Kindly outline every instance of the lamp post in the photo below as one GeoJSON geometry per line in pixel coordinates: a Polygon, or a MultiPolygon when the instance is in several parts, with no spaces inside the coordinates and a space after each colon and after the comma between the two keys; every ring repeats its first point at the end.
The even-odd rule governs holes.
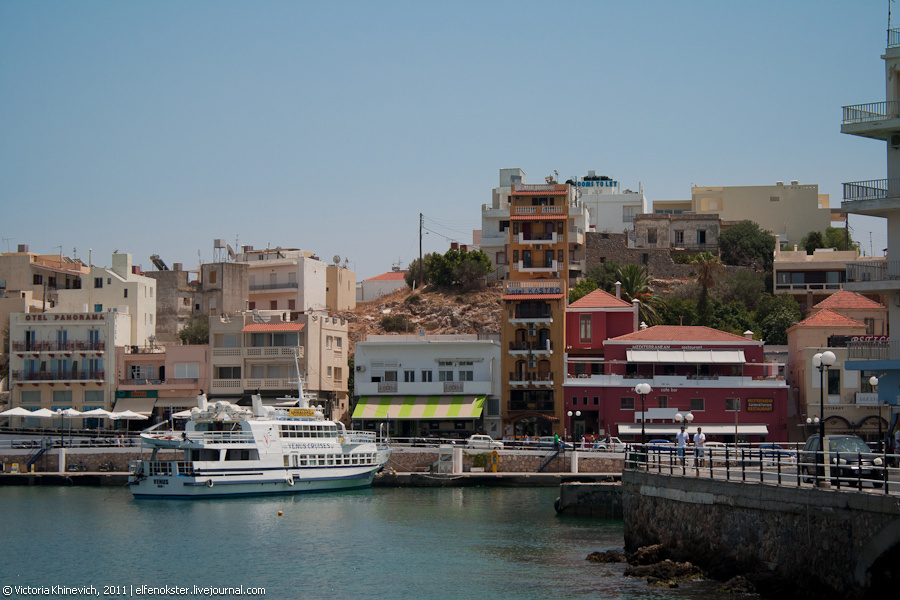
{"type": "Polygon", "coordinates": [[[877,394],[878,379],[875,375],[869,378],[869,382],[873,389],[875,389],[876,397],[876,404],[878,408],[878,437],[879,449],[883,443],[882,432],[881,401],[877,394]]]}
{"type": "Polygon", "coordinates": [[[819,471],[817,468],[817,485],[824,487],[827,481],[825,474],[825,426],[824,410],[825,380],[825,374],[828,370],[830,366],[834,364],[836,357],[834,353],[830,351],[822,353],[816,353],[812,358],[812,366],[820,371],[820,408],[819,423],[820,453],[817,457],[817,463],[821,462],[823,479],[819,479],[819,471]]]}
{"type": "Polygon", "coordinates": [[[635,386],[635,392],[641,396],[641,403],[642,407],[641,416],[641,441],[642,445],[646,443],[645,434],[645,401],[646,395],[650,393],[652,390],[651,386],[647,383],[640,383],[635,386]]]}
{"type": "Polygon", "coordinates": [[[578,417],[582,416],[580,411],[573,411],[569,410],[567,414],[569,418],[569,429],[572,433],[572,437],[573,451],[575,448],[575,442],[576,444],[574,426],[572,422],[572,416],[578,417]]]}

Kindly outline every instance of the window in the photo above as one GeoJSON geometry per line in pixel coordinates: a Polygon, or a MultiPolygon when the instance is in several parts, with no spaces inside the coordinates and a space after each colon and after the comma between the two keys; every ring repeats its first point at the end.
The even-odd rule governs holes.
{"type": "Polygon", "coordinates": [[[52,401],[54,405],[62,405],[55,408],[72,407],[73,395],[72,390],[54,390],[52,393],[52,401]]]}
{"type": "Polygon", "coordinates": [[[270,303],[270,309],[273,310],[277,310],[278,306],[278,304],[277,300],[271,300],[270,303]]]}
{"type": "Polygon", "coordinates": [[[653,245],[657,244],[657,229],[647,229],[647,240],[648,244],[653,244],[653,245]]]}
{"type": "Polygon", "coordinates": [[[199,363],[174,363],[174,379],[195,379],[199,378],[199,363]]]}
{"type": "Polygon", "coordinates": [[[497,252],[495,257],[495,261],[497,265],[505,265],[506,263],[506,253],[505,251],[503,252],[497,252]]]}
{"type": "Polygon", "coordinates": [[[288,309],[292,311],[296,310],[296,300],[294,299],[289,299],[288,302],[288,309]]]}
{"type": "Polygon", "coordinates": [[[428,383],[433,382],[433,375],[431,370],[422,370],[421,373],[421,378],[422,382],[428,383]]]}
{"type": "Polygon", "coordinates": [[[741,400],[738,398],[725,398],[725,408],[726,412],[741,412],[741,400]]]}
{"type": "Polygon", "coordinates": [[[333,337],[331,336],[326,336],[326,343],[325,345],[326,349],[331,349],[333,344],[333,337]]]}
{"type": "Polygon", "coordinates": [[[697,243],[700,245],[705,245],[706,243],[706,231],[704,230],[698,230],[697,233],[697,243]]]}
{"type": "Polygon", "coordinates": [[[104,396],[104,392],[101,390],[88,390],[84,392],[83,403],[83,409],[89,410],[92,408],[101,408],[105,405],[104,396]]]}
{"type": "Polygon", "coordinates": [[[383,381],[388,382],[397,382],[398,375],[396,370],[393,370],[384,372],[383,381]]]}
{"type": "Polygon", "coordinates": [[[666,396],[658,396],[657,398],[658,404],[658,408],[667,408],[668,406],[668,397],[666,396]]]}
{"type": "Polygon", "coordinates": [[[223,334],[220,336],[220,342],[219,346],[226,348],[237,348],[238,346],[237,334],[223,334]]]}
{"type": "Polygon", "coordinates": [[[510,220],[501,220],[499,224],[499,232],[503,232],[509,229],[510,224],[510,220]]]}
{"type": "Polygon", "coordinates": [[[340,350],[342,349],[342,338],[340,337],[335,337],[334,341],[335,343],[335,349],[340,350]]]}
{"type": "Polygon", "coordinates": [[[216,369],[218,379],[241,379],[241,366],[221,366],[216,369]]]}
{"type": "Polygon", "coordinates": [[[592,338],[592,315],[588,314],[583,314],[579,316],[579,334],[580,342],[585,343],[589,343],[592,338]]]}
{"type": "Polygon", "coordinates": [[[674,233],[674,243],[678,245],[683,245],[684,243],[684,231],[682,230],[676,230],[674,233]]]}
{"type": "Polygon", "coordinates": [[[33,274],[33,285],[42,285],[43,283],[43,276],[39,274],[33,274]]]}
{"type": "Polygon", "coordinates": [[[690,409],[692,412],[701,411],[705,411],[705,400],[702,398],[692,398],[690,401],[690,409]]]}
{"type": "Polygon", "coordinates": [[[459,370],[459,381],[474,381],[474,371],[470,370],[459,370]]]}
{"type": "Polygon", "coordinates": [[[209,274],[209,283],[212,284],[216,283],[217,277],[217,273],[215,270],[211,270],[209,274]]]}
{"type": "Polygon", "coordinates": [[[103,286],[103,279],[100,277],[96,277],[98,278],[94,278],[94,288],[102,288],[103,286]]]}
{"type": "Polygon", "coordinates": [[[599,397],[595,396],[594,398],[593,396],[593,404],[594,406],[598,406],[599,404],[599,397]]]}
{"type": "Polygon", "coordinates": [[[128,298],[128,289],[126,288],[124,289],[123,290],[123,298],[128,298]]]}
{"type": "Polygon", "coordinates": [[[828,380],[827,384],[828,386],[827,393],[830,395],[836,395],[840,394],[841,380],[841,369],[837,368],[827,370],[828,380]]]}
{"type": "Polygon", "coordinates": [[[450,382],[454,381],[453,370],[439,370],[439,382],[450,382]]]}
{"type": "Polygon", "coordinates": [[[869,335],[873,335],[875,332],[875,319],[867,317],[864,320],[866,327],[866,333],[869,335]]]}
{"type": "Polygon", "coordinates": [[[641,258],[642,264],[644,265],[648,265],[649,263],[649,254],[645,253],[642,253],[641,258]]]}
{"type": "Polygon", "coordinates": [[[404,382],[407,383],[414,383],[415,381],[415,371],[411,370],[405,370],[404,373],[404,382]]]}
{"type": "Polygon", "coordinates": [[[22,404],[40,404],[41,400],[41,390],[32,390],[30,391],[22,391],[20,396],[22,404]]]}
{"type": "Polygon", "coordinates": [[[632,397],[622,397],[620,400],[620,410],[634,410],[635,406],[635,399],[632,397]]]}
{"type": "Polygon", "coordinates": [[[327,369],[327,373],[326,377],[330,379],[333,378],[333,368],[332,366],[328,366],[327,369]]]}

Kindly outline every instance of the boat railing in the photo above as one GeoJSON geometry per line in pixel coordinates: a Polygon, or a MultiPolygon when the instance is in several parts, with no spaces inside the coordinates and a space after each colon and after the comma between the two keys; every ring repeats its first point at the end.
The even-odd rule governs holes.
{"type": "Polygon", "coordinates": [[[191,432],[186,432],[186,439],[191,442],[200,442],[208,444],[229,444],[234,443],[249,444],[255,442],[253,434],[249,432],[239,431],[205,431],[201,432],[193,431],[191,432]]]}
{"type": "Polygon", "coordinates": [[[377,438],[376,437],[376,432],[356,430],[347,430],[345,436],[345,438],[351,443],[375,443],[377,438]]]}
{"type": "Polygon", "coordinates": [[[135,475],[143,475],[148,477],[171,476],[190,476],[194,475],[190,462],[180,461],[131,461],[129,467],[131,472],[135,475]]]}

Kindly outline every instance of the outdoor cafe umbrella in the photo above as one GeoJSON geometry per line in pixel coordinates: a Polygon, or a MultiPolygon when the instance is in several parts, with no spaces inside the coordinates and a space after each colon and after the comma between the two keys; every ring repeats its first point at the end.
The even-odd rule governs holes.
{"type": "Polygon", "coordinates": [[[124,411],[111,413],[110,418],[114,420],[145,420],[149,418],[149,417],[134,412],[130,410],[124,411]]]}
{"type": "Polygon", "coordinates": [[[29,416],[31,417],[50,418],[56,417],[58,414],[46,408],[42,408],[31,412],[29,416]]]}
{"type": "MultiPolygon", "coordinates": [[[[79,417],[83,414],[81,412],[75,409],[71,408],[66,408],[64,409],[60,409],[56,412],[60,417],[61,422],[60,425],[61,425],[60,429],[64,431],[62,425],[62,419],[64,418],[69,420],[69,436],[71,440],[71,418],[79,417]]],[[[61,434],[61,440],[62,438],[62,432],[61,434]]]]}
{"type": "MultiPolygon", "coordinates": [[[[0,416],[15,417],[28,417],[32,416],[32,411],[30,411],[21,407],[15,407],[4,411],[0,412],[0,416]]],[[[20,429],[21,427],[21,421],[20,423],[20,429]]]]}

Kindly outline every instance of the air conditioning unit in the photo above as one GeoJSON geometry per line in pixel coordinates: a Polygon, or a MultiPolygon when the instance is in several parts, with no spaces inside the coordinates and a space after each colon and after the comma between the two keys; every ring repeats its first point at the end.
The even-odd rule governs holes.
{"type": "Polygon", "coordinates": [[[358,372],[365,372],[366,368],[365,369],[365,365],[356,365],[355,369],[357,373],[358,372]]]}

